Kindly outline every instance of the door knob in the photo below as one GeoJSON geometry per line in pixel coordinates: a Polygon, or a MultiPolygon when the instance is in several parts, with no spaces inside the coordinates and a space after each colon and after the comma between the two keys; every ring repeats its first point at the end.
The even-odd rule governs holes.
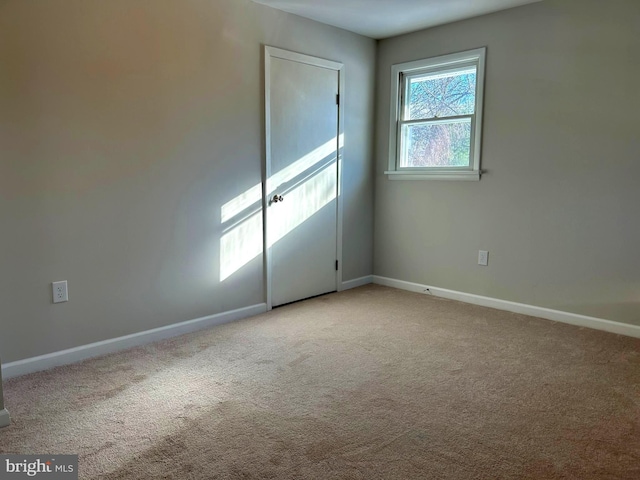
{"type": "Polygon", "coordinates": [[[284,198],[281,195],[275,194],[272,199],[271,202],[274,203],[283,202],[284,198]]]}

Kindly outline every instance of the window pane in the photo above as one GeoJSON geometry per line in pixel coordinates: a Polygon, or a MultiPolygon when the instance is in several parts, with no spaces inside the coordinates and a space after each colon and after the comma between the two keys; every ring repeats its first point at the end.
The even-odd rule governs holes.
{"type": "Polygon", "coordinates": [[[425,167],[470,167],[471,119],[464,119],[448,123],[434,123],[403,125],[402,130],[402,148],[400,164],[400,168],[425,167]]]}
{"type": "Polygon", "coordinates": [[[437,117],[446,117],[462,115],[469,115],[475,113],[476,87],[476,67],[472,67],[462,70],[427,74],[423,76],[409,78],[407,84],[407,102],[404,120],[427,119],[437,117]]]}

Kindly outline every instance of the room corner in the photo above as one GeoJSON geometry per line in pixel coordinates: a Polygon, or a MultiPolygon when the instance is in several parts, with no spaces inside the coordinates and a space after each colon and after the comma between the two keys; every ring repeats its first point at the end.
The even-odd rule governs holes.
{"type": "Polygon", "coordinates": [[[0,428],[8,426],[10,423],[10,417],[9,412],[5,409],[4,405],[3,388],[2,384],[1,361],[0,364],[0,428]]]}

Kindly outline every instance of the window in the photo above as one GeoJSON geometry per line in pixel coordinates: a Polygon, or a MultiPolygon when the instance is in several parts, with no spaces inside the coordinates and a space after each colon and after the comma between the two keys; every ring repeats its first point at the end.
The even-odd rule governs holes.
{"type": "Polygon", "coordinates": [[[392,72],[389,171],[385,172],[392,179],[439,179],[480,180],[480,163],[482,116],[484,82],[485,48],[425,60],[393,65],[392,72]]]}

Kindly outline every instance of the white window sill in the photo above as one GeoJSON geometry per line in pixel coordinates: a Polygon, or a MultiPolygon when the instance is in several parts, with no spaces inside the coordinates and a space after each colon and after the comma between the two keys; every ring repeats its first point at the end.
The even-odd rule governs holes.
{"type": "Polygon", "coordinates": [[[384,173],[388,176],[389,180],[445,180],[468,181],[479,181],[481,176],[481,171],[466,171],[456,172],[448,171],[444,172],[394,171],[385,171],[384,173]]]}

